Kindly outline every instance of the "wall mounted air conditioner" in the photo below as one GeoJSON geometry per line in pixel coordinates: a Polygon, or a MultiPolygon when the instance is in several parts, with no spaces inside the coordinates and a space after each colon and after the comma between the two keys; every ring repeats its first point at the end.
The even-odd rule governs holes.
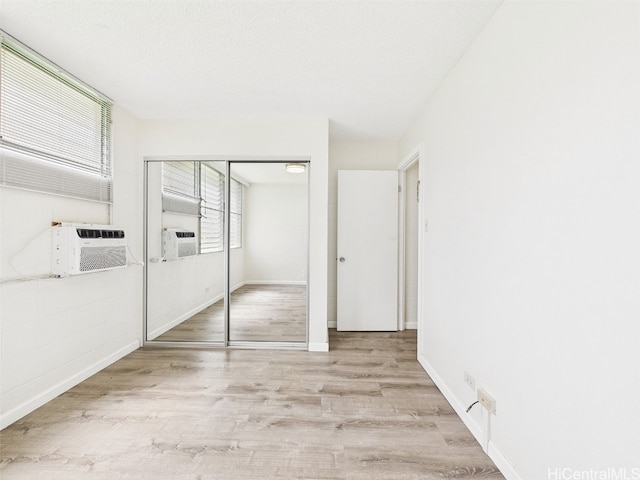
{"type": "Polygon", "coordinates": [[[169,261],[195,255],[197,254],[197,246],[195,233],[193,231],[189,231],[178,229],[168,228],[163,231],[163,256],[165,260],[169,261]]]}
{"type": "Polygon", "coordinates": [[[124,230],[117,229],[111,226],[81,225],[58,225],[52,227],[52,270],[53,274],[60,277],[108,270],[127,266],[127,249],[124,230]]]}

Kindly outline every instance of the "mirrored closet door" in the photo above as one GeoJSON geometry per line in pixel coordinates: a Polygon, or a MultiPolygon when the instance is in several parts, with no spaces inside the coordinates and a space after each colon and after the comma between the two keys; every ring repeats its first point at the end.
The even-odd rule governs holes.
{"type": "MultiPolygon", "coordinates": [[[[242,260],[234,258],[234,247],[241,246],[231,238],[231,280],[229,339],[231,344],[247,341],[272,342],[306,342],[307,322],[308,200],[307,164],[232,162],[230,166],[231,178],[244,179],[243,200],[244,204],[242,246],[242,260]],[[233,268],[242,269],[242,275],[233,268]]],[[[233,199],[237,191],[231,183],[231,233],[238,220],[234,220],[233,199]]]]}
{"type": "Polygon", "coordinates": [[[145,160],[145,344],[172,346],[219,346],[304,348],[307,343],[308,186],[308,162],[290,162],[165,158],[145,160]]]}

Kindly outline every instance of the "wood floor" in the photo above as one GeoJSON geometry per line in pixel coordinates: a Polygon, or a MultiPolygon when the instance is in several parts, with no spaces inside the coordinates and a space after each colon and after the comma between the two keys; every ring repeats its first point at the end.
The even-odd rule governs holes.
{"type": "Polygon", "coordinates": [[[133,353],[0,432],[0,479],[11,479],[368,479],[504,479],[416,361],[415,330],[395,333],[348,333],[331,331],[331,352],[319,353],[300,351],[244,350],[141,349],[133,353]]]}
{"type": "MultiPolygon", "coordinates": [[[[307,303],[306,285],[263,285],[247,284],[231,293],[230,304],[230,341],[306,342],[306,325],[307,303]]],[[[224,338],[224,301],[221,300],[188,319],[155,339],[159,341],[212,341],[222,342],[224,338]]]]}

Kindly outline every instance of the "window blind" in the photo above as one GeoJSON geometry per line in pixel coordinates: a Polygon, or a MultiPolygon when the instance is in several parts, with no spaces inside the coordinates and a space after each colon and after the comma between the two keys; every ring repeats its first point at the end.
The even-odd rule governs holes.
{"type": "Polygon", "coordinates": [[[62,71],[53,64],[0,31],[0,185],[106,202],[112,202],[112,177],[110,156],[111,102],[94,90],[62,71]]]}

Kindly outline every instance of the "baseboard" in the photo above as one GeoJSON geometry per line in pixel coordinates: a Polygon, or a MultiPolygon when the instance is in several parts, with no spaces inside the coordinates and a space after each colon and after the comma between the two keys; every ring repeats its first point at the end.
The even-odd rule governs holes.
{"type": "Polygon", "coordinates": [[[518,474],[514,468],[508,461],[505,457],[495,445],[494,443],[490,441],[488,455],[496,465],[503,475],[507,480],[523,480],[521,476],[518,474]]]}
{"type": "MultiPolygon", "coordinates": [[[[147,338],[152,340],[165,333],[193,316],[224,298],[224,294],[221,294],[184,313],[168,323],[148,333],[147,338]]],[[[261,281],[256,282],[250,281],[246,282],[242,281],[230,288],[231,293],[244,286],[252,284],[270,284],[293,285],[306,285],[306,282],[297,282],[261,281]]]]}
{"type": "Polygon", "coordinates": [[[482,443],[482,430],[480,425],[472,418],[466,414],[466,408],[454,395],[434,369],[426,360],[423,355],[418,354],[418,361],[436,385],[440,391],[454,409],[458,415],[479,443],[482,443]]]}
{"type": "Polygon", "coordinates": [[[152,340],[163,334],[198,313],[212,305],[223,298],[224,298],[224,295],[219,295],[208,301],[196,307],[195,307],[179,316],[173,320],[157,328],[152,331],[147,333],[147,338],[152,340]]]}
{"type": "Polygon", "coordinates": [[[242,283],[245,285],[305,285],[308,283],[305,281],[301,281],[293,280],[289,281],[285,280],[249,280],[242,283]]]}
{"type": "Polygon", "coordinates": [[[308,346],[308,351],[313,352],[328,352],[329,350],[329,343],[327,342],[315,342],[313,343],[309,343],[308,346]]]}
{"type": "MultiPolygon", "coordinates": [[[[481,426],[472,418],[466,412],[466,408],[457,398],[431,365],[426,360],[423,355],[419,354],[418,361],[436,385],[440,391],[454,409],[458,416],[476,439],[481,445],[483,440],[483,434],[481,426]]],[[[507,480],[522,480],[513,467],[493,442],[489,441],[489,446],[487,454],[495,464],[507,480]]]]}
{"type": "Polygon", "coordinates": [[[10,425],[78,384],[134,351],[140,347],[139,341],[134,341],[114,353],[50,388],[15,408],[5,413],[0,416],[0,430],[10,425]]]}
{"type": "MultiPolygon", "coordinates": [[[[405,325],[405,329],[412,330],[417,330],[417,323],[415,322],[410,322],[405,325]]],[[[331,329],[337,329],[337,321],[335,320],[329,320],[327,324],[328,328],[331,329]]]]}

